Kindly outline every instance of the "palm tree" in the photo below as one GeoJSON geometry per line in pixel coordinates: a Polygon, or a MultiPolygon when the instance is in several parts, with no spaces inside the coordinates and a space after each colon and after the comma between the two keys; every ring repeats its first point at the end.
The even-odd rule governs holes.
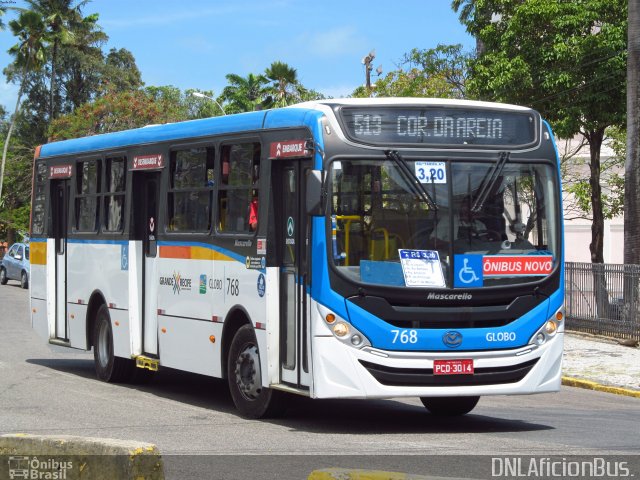
{"type": "Polygon", "coordinates": [[[291,67],[287,64],[279,61],[274,61],[265,71],[265,76],[273,82],[273,90],[276,96],[276,106],[285,106],[295,102],[295,91],[298,86],[297,70],[291,67]]]}
{"type": "MultiPolygon", "coordinates": [[[[1,18],[6,12],[7,6],[7,2],[5,1],[0,1],[0,16],[1,18]]],[[[0,17],[0,29],[0,30],[4,30],[5,26],[5,25],[0,17]]]]}
{"type": "Polygon", "coordinates": [[[15,70],[20,77],[20,86],[14,111],[3,148],[2,160],[0,168],[0,200],[2,196],[2,190],[6,158],[10,140],[19,112],[21,98],[24,92],[27,81],[28,74],[41,68],[46,61],[45,48],[49,38],[47,29],[40,15],[32,11],[22,11],[17,20],[9,21],[9,26],[14,36],[18,38],[18,43],[9,49],[9,53],[15,57],[14,64],[15,70]]]}
{"type": "Polygon", "coordinates": [[[229,74],[225,76],[229,84],[222,91],[221,98],[230,104],[226,110],[230,113],[236,113],[252,111],[260,106],[265,107],[269,100],[268,95],[269,91],[266,87],[269,80],[263,75],[257,75],[250,73],[245,77],[235,74],[229,74]]]}
{"type": "Polygon", "coordinates": [[[85,31],[94,30],[98,19],[97,13],[86,17],[82,16],[81,10],[90,0],[83,0],[74,6],[74,0],[26,0],[31,7],[33,11],[41,15],[48,29],[51,45],[50,66],[51,72],[49,110],[49,121],[55,119],[57,114],[55,101],[56,93],[57,71],[60,47],[73,41],[75,37],[75,32],[81,29],[85,31]]]}

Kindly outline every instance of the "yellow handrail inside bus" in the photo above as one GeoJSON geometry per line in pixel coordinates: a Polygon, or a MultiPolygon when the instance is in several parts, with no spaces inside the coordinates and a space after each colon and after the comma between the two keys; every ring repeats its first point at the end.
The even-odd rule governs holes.
{"type": "Polygon", "coordinates": [[[349,266],[349,256],[350,234],[350,230],[352,222],[356,221],[360,222],[364,221],[363,220],[362,216],[356,215],[336,215],[336,220],[340,220],[345,221],[345,247],[345,266],[349,266]]]}

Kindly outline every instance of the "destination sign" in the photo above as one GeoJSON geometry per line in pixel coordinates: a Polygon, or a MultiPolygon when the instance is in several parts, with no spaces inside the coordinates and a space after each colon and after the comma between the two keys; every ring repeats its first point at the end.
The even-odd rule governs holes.
{"type": "Polygon", "coordinates": [[[357,142],[380,145],[414,144],[440,146],[461,146],[470,148],[476,146],[498,146],[521,147],[533,144],[537,141],[539,120],[533,112],[472,108],[425,107],[421,108],[401,107],[347,108],[341,109],[340,116],[348,137],[357,142]]]}

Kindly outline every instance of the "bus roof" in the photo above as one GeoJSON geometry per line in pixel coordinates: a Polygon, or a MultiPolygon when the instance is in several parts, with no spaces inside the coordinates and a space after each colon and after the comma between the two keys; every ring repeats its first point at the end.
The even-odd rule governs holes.
{"type": "Polygon", "coordinates": [[[317,120],[324,114],[329,114],[337,106],[391,106],[395,105],[491,108],[519,111],[533,111],[528,108],[514,105],[464,100],[421,98],[404,98],[334,99],[305,102],[285,108],[276,109],[158,125],[152,125],[140,128],[49,143],[41,146],[39,158],[48,158],[76,154],[85,154],[162,142],[196,138],[228,133],[256,131],[261,129],[285,127],[307,126],[314,130],[317,126],[317,120]]]}
{"type": "Polygon", "coordinates": [[[429,106],[482,108],[508,110],[524,112],[532,111],[531,108],[511,104],[481,101],[435,98],[403,97],[390,97],[388,98],[347,98],[310,101],[294,105],[294,107],[317,109],[323,106],[357,106],[361,107],[368,106],[429,106]]]}
{"type": "Polygon", "coordinates": [[[255,131],[264,128],[307,126],[313,129],[318,117],[322,116],[321,112],[308,108],[284,108],[187,121],[157,125],[152,125],[140,128],[49,143],[41,146],[39,158],[49,158],[67,155],[98,152],[162,142],[196,138],[228,133],[255,131]]]}

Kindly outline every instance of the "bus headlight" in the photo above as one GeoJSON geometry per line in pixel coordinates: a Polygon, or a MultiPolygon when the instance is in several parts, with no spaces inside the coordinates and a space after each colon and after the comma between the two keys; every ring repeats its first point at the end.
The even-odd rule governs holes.
{"type": "Polygon", "coordinates": [[[342,322],[337,322],[333,327],[333,332],[336,336],[341,338],[346,336],[349,332],[349,327],[346,323],[342,322]]]}
{"type": "Polygon", "coordinates": [[[543,326],[536,332],[530,340],[528,344],[533,344],[540,346],[553,337],[559,332],[563,332],[563,326],[564,314],[562,306],[561,308],[557,310],[555,314],[545,322],[543,326]]]}
{"type": "Polygon", "coordinates": [[[550,336],[555,335],[555,334],[557,330],[557,324],[554,320],[550,320],[545,323],[544,329],[545,327],[545,333],[550,336]]]}
{"type": "MultiPolygon", "coordinates": [[[[324,306],[317,304],[317,309],[322,321],[322,325],[330,331],[334,338],[347,345],[353,348],[361,349],[372,346],[367,337],[351,324],[340,316],[324,306]]],[[[327,335],[317,332],[322,336],[327,335]]]]}

